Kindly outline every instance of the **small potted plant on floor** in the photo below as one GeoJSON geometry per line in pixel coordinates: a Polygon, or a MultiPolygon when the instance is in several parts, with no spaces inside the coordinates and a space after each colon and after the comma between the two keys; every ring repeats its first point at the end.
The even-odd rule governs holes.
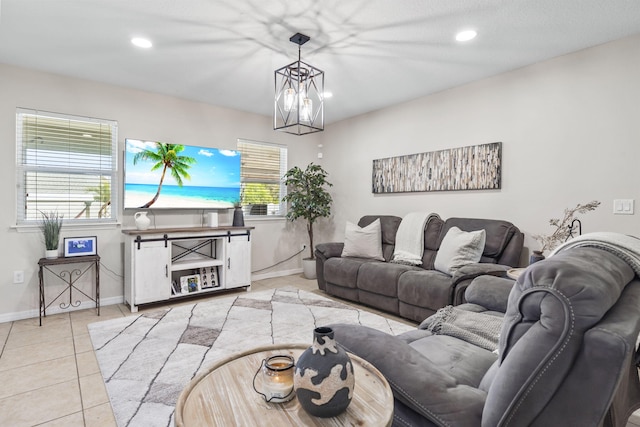
{"type": "Polygon", "coordinates": [[[288,170],[284,177],[284,182],[288,190],[287,194],[282,200],[290,204],[286,215],[289,220],[293,221],[300,218],[306,220],[309,239],[309,258],[303,258],[303,273],[306,278],[311,279],[316,278],[315,269],[314,244],[313,228],[314,224],[319,218],[328,217],[331,213],[332,198],[326,188],[333,185],[326,180],[328,173],[319,165],[311,163],[303,170],[296,166],[288,170]]]}
{"type": "Polygon", "coordinates": [[[50,259],[58,257],[58,250],[59,240],[63,219],[63,215],[59,215],[58,212],[41,212],[42,217],[40,223],[40,227],[43,234],[45,245],[45,257],[50,259]]]}

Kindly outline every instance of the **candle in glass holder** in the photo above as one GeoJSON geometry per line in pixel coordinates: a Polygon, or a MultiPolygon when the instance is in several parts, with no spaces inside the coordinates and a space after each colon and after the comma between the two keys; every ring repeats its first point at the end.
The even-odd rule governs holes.
{"type": "Polygon", "coordinates": [[[268,402],[282,403],[288,401],[294,397],[293,388],[293,381],[294,361],[293,357],[284,355],[278,355],[267,358],[264,363],[262,368],[263,384],[263,390],[265,398],[268,402]]]}

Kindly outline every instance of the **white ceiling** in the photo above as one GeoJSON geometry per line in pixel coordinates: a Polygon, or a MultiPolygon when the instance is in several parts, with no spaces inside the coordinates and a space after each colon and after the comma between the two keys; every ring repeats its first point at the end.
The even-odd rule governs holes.
{"type": "Polygon", "coordinates": [[[311,41],[302,46],[302,59],[325,72],[325,88],[335,95],[324,104],[327,124],[571,52],[640,33],[640,0],[202,0],[0,0],[0,62],[86,79],[155,92],[270,116],[273,110],[274,70],[297,59],[297,46],[288,40],[296,31],[311,36],[311,41]],[[476,29],[479,37],[463,45],[454,41],[455,32],[468,28],[476,29]],[[134,36],[149,37],[155,45],[149,51],[134,47],[129,41],[134,36]]]}

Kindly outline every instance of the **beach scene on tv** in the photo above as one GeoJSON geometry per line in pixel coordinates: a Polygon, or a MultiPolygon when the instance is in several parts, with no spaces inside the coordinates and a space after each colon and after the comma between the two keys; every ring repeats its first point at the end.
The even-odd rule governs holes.
{"type": "Polygon", "coordinates": [[[215,208],[231,208],[240,198],[240,155],[239,151],[130,139],[125,140],[125,165],[124,208],[196,208],[200,209],[215,208]]]}

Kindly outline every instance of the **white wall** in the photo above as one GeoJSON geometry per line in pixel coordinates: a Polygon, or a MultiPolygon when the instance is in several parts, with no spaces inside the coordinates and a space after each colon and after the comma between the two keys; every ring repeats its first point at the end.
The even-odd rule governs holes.
{"type": "Polygon", "coordinates": [[[355,222],[363,214],[393,214],[401,216],[411,211],[437,212],[444,218],[457,216],[504,219],[512,222],[528,235],[524,245],[532,250],[540,248],[530,235],[550,233],[549,219],[561,217],[565,208],[594,200],[603,202],[598,209],[582,216],[583,232],[610,231],[640,235],[640,213],[630,216],[612,215],[613,198],[632,198],[639,202],[640,162],[639,102],[640,98],[640,35],[558,58],[328,126],[322,137],[325,164],[332,182],[336,209],[332,233],[323,234],[322,240],[342,239],[345,220],[355,222]],[[432,192],[380,195],[371,193],[372,160],[376,159],[492,142],[503,142],[502,190],[491,191],[432,192]]]}
{"type": "MultiPolygon", "coordinates": [[[[289,164],[303,166],[316,159],[317,143],[324,144],[322,165],[329,171],[334,199],[333,218],[318,225],[316,242],[341,239],[346,220],[355,221],[364,214],[399,214],[420,210],[436,212],[445,218],[454,216],[496,218],[512,221],[527,234],[526,247],[538,248],[530,234],[549,232],[548,219],[561,216],[564,209],[593,199],[603,202],[600,208],[583,216],[583,232],[606,230],[639,235],[639,215],[615,216],[611,213],[613,198],[638,198],[640,148],[638,118],[640,91],[640,35],[548,61],[454,89],[327,126],[325,133],[296,137],[272,131],[271,118],[253,115],[165,96],[57,76],[0,64],[0,143],[4,149],[5,164],[0,173],[5,203],[0,213],[0,242],[0,322],[28,312],[37,314],[37,261],[43,253],[39,232],[17,233],[15,228],[15,107],[23,107],[118,120],[120,145],[126,137],[161,140],[233,149],[237,138],[268,141],[289,145],[289,164]],[[371,166],[374,159],[491,142],[503,141],[502,190],[489,191],[447,192],[376,195],[371,194],[371,166]],[[13,284],[13,270],[25,270],[26,284],[13,284]]],[[[303,225],[267,220],[254,222],[252,269],[256,271],[292,254],[307,240],[303,225]]],[[[102,299],[113,300],[122,296],[122,240],[119,227],[96,232],[103,261],[102,288],[102,299]]],[[[156,225],[200,225],[200,213],[156,213],[156,225]]],[[[300,256],[275,268],[257,272],[261,276],[299,270],[300,256]]],[[[133,227],[132,213],[123,217],[124,227],[133,227]]],[[[64,235],[84,235],[88,230],[65,230],[64,235]]],[[[340,102],[338,93],[332,102],[340,102]]]]}
{"type": "MultiPolygon", "coordinates": [[[[0,136],[5,162],[0,171],[4,202],[0,215],[0,289],[0,322],[20,317],[37,315],[38,295],[37,260],[44,255],[40,231],[18,232],[15,228],[15,115],[17,107],[117,120],[120,157],[122,159],[123,142],[126,137],[223,148],[235,148],[238,138],[284,144],[288,146],[289,164],[303,166],[316,159],[318,135],[299,137],[273,131],[271,118],[155,94],[54,75],[0,64],[0,136]],[[25,284],[13,284],[14,270],[25,270],[25,284]]],[[[247,225],[257,227],[252,236],[252,270],[262,269],[288,257],[300,249],[300,244],[306,241],[306,233],[298,225],[281,220],[246,221],[247,225]]],[[[123,294],[123,256],[121,227],[101,229],[69,229],[63,226],[63,236],[96,235],[103,266],[101,277],[101,297],[105,303],[120,301],[123,294]]],[[[201,225],[202,211],[174,211],[170,213],[154,210],[155,226],[201,225]]],[[[259,272],[263,276],[300,270],[301,255],[275,268],[259,272]]],[[[133,213],[128,211],[124,214],[120,213],[123,228],[134,228],[133,213]]],[[[48,285],[48,295],[62,288],[50,281],[48,285]]],[[[219,222],[230,224],[231,217],[224,211],[219,222]]]]}

